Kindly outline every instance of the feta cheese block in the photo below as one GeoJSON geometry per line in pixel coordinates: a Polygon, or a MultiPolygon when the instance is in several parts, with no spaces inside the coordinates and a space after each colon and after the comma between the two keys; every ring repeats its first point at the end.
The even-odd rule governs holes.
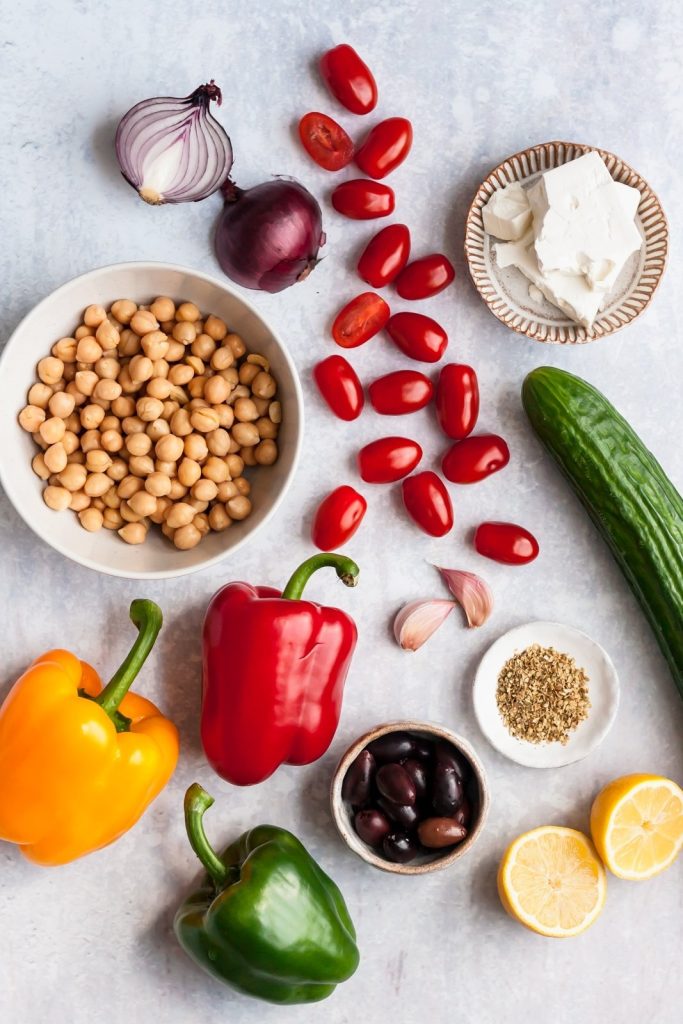
{"type": "Polygon", "coordinates": [[[501,189],[495,191],[482,211],[484,227],[487,232],[497,238],[509,241],[519,239],[525,234],[531,223],[532,215],[527,194],[519,182],[514,182],[501,189]]]}

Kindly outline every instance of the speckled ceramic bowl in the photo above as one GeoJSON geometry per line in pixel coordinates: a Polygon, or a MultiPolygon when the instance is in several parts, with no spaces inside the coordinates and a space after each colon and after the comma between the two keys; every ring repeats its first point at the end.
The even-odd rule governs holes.
{"type": "Polygon", "coordinates": [[[649,304],[662,278],[668,256],[668,225],[658,198],[643,178],[621,159],[609,152],[586,145],[566,142],[551,142],[530,147],[506,159],[491,172],[479,187],[468,212],[465,235],[465,254],[473,282],[490,311],[508,327],[537,341],[566,344],[580,344],[615,333],[641,315],[649,304]],[[545,171],[569,162],[593,150],[600,154],[613,178],[639,190],[641,198],[636,217],[636,223],[643,237],[642,249],[629,258],[608,298],[606,306],[598,315],[589,331],[569,318],[544,298],[537,299],[530,297],[528,280],[515,267],[499,268],[493,247],[497,240],[484,231],[482,210],[494,192],[512,182],[532,183],[545,171]]]}
{"type": "Polygon", "coordinates": [[[405,875],[420,875],[447,867],[465,855],[476,842],[483,829],[489,809],[489,791],[485,771],[481,762],[468,742],[450,730],[434,724],[412,720],[406,720],[387,723],[374,727],[356,740],[343,755],[333,775],[330,795],[332,812],[337,829],[347,845],[366,862],[384,871],[405,875]],[[468,834],[464,840],[456,846],[446,848],[418,856],[415,860],[403,865],[387,860],[360,839],[353,827],[351,806],[342,798],[342,785],[349,767],[361,751],[371,742],[381,736],[398,731],[405,732],[436,741],[443,740],[450,744],[468,760],[472,770],[471,790],[467,793],[472,803],[472,818],[468,834]]]}

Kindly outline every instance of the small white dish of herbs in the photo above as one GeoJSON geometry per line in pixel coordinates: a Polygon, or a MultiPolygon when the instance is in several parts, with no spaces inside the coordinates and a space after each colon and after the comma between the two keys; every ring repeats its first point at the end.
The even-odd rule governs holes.
{"type": "Polygon", "coordinates": [[[481,659],[474,681],[474,709],[480,728],[494,748],[510,759],[526,767],[555,768],[583,759],[602,742],[614,722],[619,702],[619,682],[613,663],[603,648],[581,631],[570,626],[552,622],[531,622],[513,629],[496,640],[481,659]]]}

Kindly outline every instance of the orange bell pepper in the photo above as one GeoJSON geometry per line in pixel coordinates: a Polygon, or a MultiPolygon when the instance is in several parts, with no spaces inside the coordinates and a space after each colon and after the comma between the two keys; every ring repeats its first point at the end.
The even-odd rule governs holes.
{"type": "Polygon", "coordinates": [[[66,650],[52,650],[40,656],[15,683],[0,710],[0,838],[18,844],[27,859],[44,866],[67,863],[109,844],[133,826],[171,777],[178,758],[178,730],[150,701],[127,691],[153,646],[162,624],[161,610],[152,601],[138,600],[132,602],[129,615],[140,632],[129,654],[105,688],[94,669],[66,650]]]}

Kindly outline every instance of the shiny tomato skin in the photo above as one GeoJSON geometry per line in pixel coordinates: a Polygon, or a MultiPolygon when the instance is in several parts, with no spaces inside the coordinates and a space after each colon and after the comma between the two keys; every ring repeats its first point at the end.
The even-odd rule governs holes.
{"type": "Polygon", "coordinates": [[[315,365],[313,372],[315,382],[322,397],[336,417],[345,421],[353,421],[361,414],[364,404],[364,395],[361,383],[354,369],[343,356],[333,355],[315,365]]]}
{"type": "Polygon", "coordinates": [[[384,299],[372,292],[366,292],[359,295],[346,304],[337,315],[332,326],[332,335],[335,342],[342,348],[354,348],[363,344],[385,327],[390,317],[390,308],[384,299]]]}
{"type": "Polygon", "coordinates": [[[341,44],[323,54],[319,64],[322,77],[330,91],[340,103],[354,114],[363,115],[373,110],[376,105],[378,96],[376,82],[371,72],[355,50],[349,44],[341,44]]]}
{"type": "Polygon", "coordinates": [[[435,537],[445,536],[453,527],[453,512],[451,500],[445,486],[439,477],[433,471],[425,471],[409,477],[403,481],[402,488],[404,505],[411,518],[425,533],[435,537]]]}
{"type": "Polygon", "coordinates": [[[409,228],[404,224],[391,224],[380,230],[370,241],[360,257],[357,268],[360,277],[374,288],[380,288],[391,282],[400,272],[406,264],[409,258],[411,242],[409,228]]]}
{"type": "Polygon", "coordinates": [[[448,344],[448,337],[444,329],[433,319],[425,315],[411,312],[400,312],[391,317],[386,326],[387,331],[394,342],[403,353],[414,360],[432,363],[439,361],[443,355],[448,344]]]}
{"type": "Polygon", "coordinates": [[[450,261],[444,254],[435,253],[416,260],[408,264],[397,277],[395,283],[396,290],[401,297],[408,300],[419,300],[433,296],[445,289],[455,279],[455,270],[450,261]]]}
{"type": "Polygon", "coordinates": [[[482,434],[470,436],[453,444],[445,454],[442,460],[442,472],[449,481],[460,484],[469,484],[478,482],[504,468],[510,460],[509,447],[503,438],[494,434],[482,434]]]}
{"type": "Polygon", "coordinates": [[[348,485],[342,485],[334,490],[324,498],[318,507],[313,521],[311,533],[313,543],[322,551],[332,551],[346,543],[356,532],[365,514],[367,507],[366,499],[358,492],[348,485]]]}
{"type": "Polygon", "coordinates": [[[358,468],[362,479],[369,483],[389,483],[394,482],[408,475],[420,462],[423,452],[419,444],[407,438],[393,436],[379,439],[363,447],[358,454],[358,468]]]}
{"type": "Polygon", "coordinates": [[[395,198],[393,190],[387,185],[366,179],[352,179],[342,183],[332,192],[331,199],[334,210],[351,219],[362,220],[373,219],[389,216],[395,209],[395,198]]]}
{"type": "Polygon", "coordinates": [[[479,412],[479,392],[477,376],[473,368],[465,364],[452,363],[442,367],[436,387],[436,404],[437,418],[442,431],[453,440],[461,440],[467,437],[475,427],[479,412]]]}
{"type": "Polygon", "coordinates": [[[354,157],[354,143],[344,128],[327,115],[319,112],[309,112],[303,116],[299,123],[299,133],[302,144],[308,154],[316,164],[328,171],[337,171],[348,165],[354,157]]]}
{"type": "Polygon", "coordinates": [[[411,122],[403,117],[392,117],[380,122],[372,128],[356,154],[356,163],[363,173],[374,179],[383,179],[404,161],[412,147],[413,133],[411,122]]]}
{"type": "Polygon", "coordinates": [[[535,537],[524,528],[516,524],[504,522],[484,522],[478,526],[474,536],[474,546],[478,553],[488,558],[504,564],[517,565],[527,564],[535,559],[539,553],[539,546],[535,537]]]}
{"type": "Polygon", "coordinates": [[[434,388],[428,377],[418,371],[402,370],[388,374],[373,381],[368,390],[370,401],[376,412],[383,415],[400,415],[414,412],[425,407],[432,399],[434,388]]]}

